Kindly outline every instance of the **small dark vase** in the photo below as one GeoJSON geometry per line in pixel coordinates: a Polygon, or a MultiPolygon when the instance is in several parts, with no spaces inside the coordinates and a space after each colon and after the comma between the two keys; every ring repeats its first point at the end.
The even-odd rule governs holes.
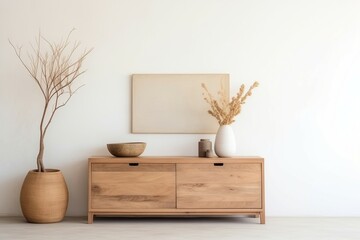
{"type": "Polygon", "coordinates": [[[208,139],[200,139],[199,143],[198,144],[198,156],[201,157],[209,157],[209,153],[210,155],[212,152],[212,142],[208,139]]]}

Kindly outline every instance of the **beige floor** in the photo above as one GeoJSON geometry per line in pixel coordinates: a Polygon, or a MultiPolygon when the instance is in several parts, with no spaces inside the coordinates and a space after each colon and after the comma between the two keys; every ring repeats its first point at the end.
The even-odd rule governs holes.
{"type": "Polygon", "coordinates": [[[111,239],[117,239],[121,240],[132,239],[143,240],[147,239],[166,240],[183,240],[199,239],[210,240],[247,239],[278,240],[283,239],[296,240],[300,239],[341,240],[360,239],[360,218],[267,218],[267,223],[263,225],[258,224],[258,219],[239,218],[235,217],[197,218],[96,218],[93,225],[88,225],[85,218],[66,218],[63,222],[54,224],[32,224],[26,223],[21,217],[0,217],[0,240],[24,239],[45,240],[60,239],[67,240],[78,239],[85,239],[89,240],[96,239],[106,240],[111,239]]]}

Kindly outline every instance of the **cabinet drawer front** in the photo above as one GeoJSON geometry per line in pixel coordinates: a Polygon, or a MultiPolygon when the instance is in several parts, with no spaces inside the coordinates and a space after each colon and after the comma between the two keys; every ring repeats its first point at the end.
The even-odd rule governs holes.
{"type": "Polygon", "coordinates": [[[177,164],[177,208],[247,208],[252,209],[257,208],[261,208],[261,183],[262,173],[261,164],[233,164],[177,164]]]}
{"type": "Polygon", "coordinates": [[[150,208],[175,208],[175,164],[92,164],[91,179],[92,179],[91,188],[91,206],[95,209],[124,209],[139,208],[143,209],[150,208]]]}

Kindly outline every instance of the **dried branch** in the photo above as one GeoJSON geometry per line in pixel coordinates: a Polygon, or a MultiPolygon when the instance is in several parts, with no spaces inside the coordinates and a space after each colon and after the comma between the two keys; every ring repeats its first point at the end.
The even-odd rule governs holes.
{"type": "Polygon", "coordinates": [[[82,70],[82,64],[86,57],[92,50],[85,50],[76,57],[74,56],[80,45],[80,42],[75,42],[71,49],[70,47],[70,38],[74,29],[70,31],[65,40],[57,44],[56,43],[52,43],[42,36],[40,32],[35,40],[35,46],[31,44],[32,54],[28,54],[28,63],[26,63],[21,54],[21,47],[16,47],[9,39],[9,42],[13,48],[17,57],[38,85],[44,97],[44,106],[40,124],[40,137],[39,152],[37,158],[37,163],[38,171],[46,171],[43,163],[44,145],[44,141],[45,135],[49,126],[52,121],[55,114],[58,110],[66,105],[71,98],[81,86],[74,91],[72,89],[74,83],[76,79],[86,71],[82,70]],[[52,105],[52,109],[48,108],[52,105]]]}

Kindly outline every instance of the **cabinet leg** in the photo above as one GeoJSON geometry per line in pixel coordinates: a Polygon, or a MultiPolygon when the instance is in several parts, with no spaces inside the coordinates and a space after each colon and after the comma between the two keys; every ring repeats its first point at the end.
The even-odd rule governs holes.
{"type": "Polygon", "coordinates": [[[265,224],[265,212],[260,212],[260,224],[265,224]]]}
{"type": "Polygon", "coordinates": [[[93,222],[94,214],[92,212],[88,212],[88,224],[92,224],[93,222]]]}

